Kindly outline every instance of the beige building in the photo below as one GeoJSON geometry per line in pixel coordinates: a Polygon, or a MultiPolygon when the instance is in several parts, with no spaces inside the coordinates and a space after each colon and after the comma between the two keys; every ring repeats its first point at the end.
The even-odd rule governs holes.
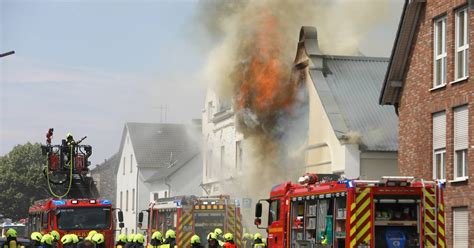
{"type": "Polygon", "coordinates": [[[396,114],[391,107],[378,105],[378,98],[383,82],[389,59],[358,56],[334,56],[322,54],[318,48],[317,32],[314,27],[302,27],[294,67],[301,84],[306,88],[306,95],[309,106],[309,126],[306,153],[306,172],[345,174],[347,178],[378,178],[383,175],[398,175],[397,160],[397,128],[398,120],[396,114]]]}

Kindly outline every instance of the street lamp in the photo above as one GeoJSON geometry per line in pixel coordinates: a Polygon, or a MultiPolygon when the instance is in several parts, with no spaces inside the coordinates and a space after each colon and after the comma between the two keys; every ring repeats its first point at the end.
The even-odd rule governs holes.
{"type": "Polygon", "coordinates": [[[3,57],[14,54],[16,52],[14,51],[10,51],[5,53],[0,54],[0,57],[3,57]]]}

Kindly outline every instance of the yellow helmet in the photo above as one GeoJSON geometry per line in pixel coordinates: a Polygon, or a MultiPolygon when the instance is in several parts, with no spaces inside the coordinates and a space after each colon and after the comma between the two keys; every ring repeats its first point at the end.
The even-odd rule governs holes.
{"type": "Polygon", "coordinates": [[[92,237],[98,232],[94,230],[91,230],[88,234],[86,238],[84,239],[87,240],[92,241],[92,237]]]}
{"type": "Polygon", "coordinates": [[[170,230],[167,231],[165,235],[165,237],[166,239],[171,238],[175,239],[176,238],[176,234],[175,231],[170,229],[170,230]]]}
{"type": "Polygon", "coordinates": [[[199,244],[201,243],[200,238],[198,235],[193,235],[191,238],[191,244],[199,244]]]}
{"type": "Polygon", "coordinates": [[[127,236],[124,234],[119,234],[118,237],[118,241],[125,243],[127,242],[127,236]]]}
{"type": "Polygon", "coordinates": [[[254,240],[258,239],[262,239],[262,235],[260,233],[256,233],[254,236],[254,240]]]}
{"type": "Polygon", "coordinates": [[[30,236],[31,240],[41,242],[42,236],[42,234],[38,232],[32,232],[30,236]]]}
{"type": "Polygon", "coordinates": [[[207,239],[207,240],[216,239],[217,239],[217,236],[215,232],[212,232],[208,234],[207,239]]]}
{"type": "Polygon", "coordinates": [[[160,233],[162,232],[156,231],[154,232],[153,233],[151,239],[162,240],[163,238],[162,234],[160,233]]]}
{"type": "Polygon", "coordinates": [[[50,234],[46,234],[42,236],[41,243],[43,244],[52,245],[53,239],[53,238],[50,234]]]}
{"type": "Polygon", "coordinates": [[[134,242],[136,243],[143,244],[144,242],[144,236],[142,234],[138,233],[134,235],[134,242]]]}
{"type": "Polygon", "coordinates": [[[222,229],[218,228],[217,227],[214,231],[214,233],[218,236],[223,234],[223,233],[222,229]]]}
{"type": "Polygon", "coordinates": [[[59,241],[60,239],[60,235],[56,230],[52,230],[50,233],[50,234],[53,238],[55,241],[59,241]]]}
{"type": "Polygon", "coordinates": [[[66,139],[67,138],[73,137],[72,133],[70,132],[69,131],[66,135],[66,139]]]}
{"type": "Polygon", "coordinates": [[[224,235],[224,239],[227,241],[232,241],[233,239],[233,234],[229,233],[227,233],[224,235]]]}
{"type": "Polygon", "coordinates": [[[68,234],[64,235],[61,239],[61,243],[64,245],[73,243],[73,239],[72,235],[68,234]]]}
{"type": "Polygon", "coordinates": [[[11,228],[9,228],[6,232],[5,236],[8,238],[8,237],[15,238],[17,237],[17,233],[15,229],[11,228]]]}
{"type": "Polygon", "coordinates": [[[70,235],[72,238],[72,242],[75,244],[79,242],[79,237],[75,234],[70,234],[70,235]]]}
{"type": "Polygon", "coordinates": [[[127,235],[127,242],[133,242],[134,236],[134,235],[135,234],[131,233],[127,235]]]}
{"type": "Polygon", "coordinates": [[[96,233],[92,238],[92,241],[97,244],[101,244],[105,242],[105,240],[104,235],[100,233],[96,233]]]}

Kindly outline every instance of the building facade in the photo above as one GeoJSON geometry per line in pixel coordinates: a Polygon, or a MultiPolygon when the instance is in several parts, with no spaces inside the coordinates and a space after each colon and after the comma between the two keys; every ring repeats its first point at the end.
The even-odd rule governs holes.
{"type": "Polygon", "coordinates": [[[200,137],[200,126],[175,124],[135,123],[126,123],[123,132],[119,153],[118,153],[120,161],[115,172],[117,183],[116,191],[117,207],[123,210],[125,227],[121,233],[137,233],[145,230],[146,224],[140,229],[137,224],[138,213],[147,209],[151,202],[160,198],[166,198],[179,195],[201,195],[202,174],[202,159],[199,147],[200,137]]]}
{"type": "Polygon", "coordinates": [[[376,106],[379,93],[388,63],[388,59],[357,56],[337,56],[325,55],[319,50],[316,29],[312,27],[302,27],[296,56],[294,64],[294,72],[299,84],[306,92],[309,116],[308,134],[306,152],[306,171],[318,173],[343,174],[348,178],[376,179],[388,175],[398,175],[397,160],[397,116],[390,107],[376,106]]]}
{"type": "Polygon", "coordinates": [[[469,51],[473,38],[472,30],[474,26],[473,1],[447,0],[431,1],[406,1],[380,99],[380,104],[393,105],[399,116],[399,165],[401,174],[419,176],[425,179],[439,179],[446,182],[445,187],[447,247],[474,247],[474,219],[469,218],[473,216],[474,192],[474,183],[469,179],[474,171],[468,167],[474,162],[474,157],[472,153],[473,123],[474,82],[470,75],[473,70],[472,55],[469,51]]]}
{"type": "Polygon", "coordinates": [[[118,154],[114,154],[113,156],[106,160],[102,163],[98,165],[92,170],[91,169],[91,174],[94,180],[98,190],[99,194],[102,199],[107,199],[111,201],[114,207],[117,207],[116,196],[116,182],[117,178],[114,173],[119,164],[119,158],[118,154]]]}

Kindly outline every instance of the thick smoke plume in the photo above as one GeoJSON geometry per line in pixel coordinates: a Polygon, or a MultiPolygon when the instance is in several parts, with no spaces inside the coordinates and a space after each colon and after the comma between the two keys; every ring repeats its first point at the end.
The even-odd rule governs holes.
{"type": "Polygon", "coordinates": [[[255,199],[267,197],[272,184],[293,178],[304,170],[304,144],[307,134],[307,108],[304,88],[300,84],[300,78],[296,77],[292,65],[296,51],[300,26],[317,26],[320,46],[324,53],[331,54],[355,55],[359,53],[359,43],[375,24],[387,15],[388,7],[387,1],[383,0],[258,0],[236,1],[226,1],[202,1],[200,17],[217,44],[210,54],[206,70],[207,79],[219,99],[228,99],[232,101],[237,120],[237,130],[244,134],[245,140],[244,153],[245,167],[244,176],[237,177],[239,187],[231,186],[225,189],[239,197],[251,196],[255,199]]]}

